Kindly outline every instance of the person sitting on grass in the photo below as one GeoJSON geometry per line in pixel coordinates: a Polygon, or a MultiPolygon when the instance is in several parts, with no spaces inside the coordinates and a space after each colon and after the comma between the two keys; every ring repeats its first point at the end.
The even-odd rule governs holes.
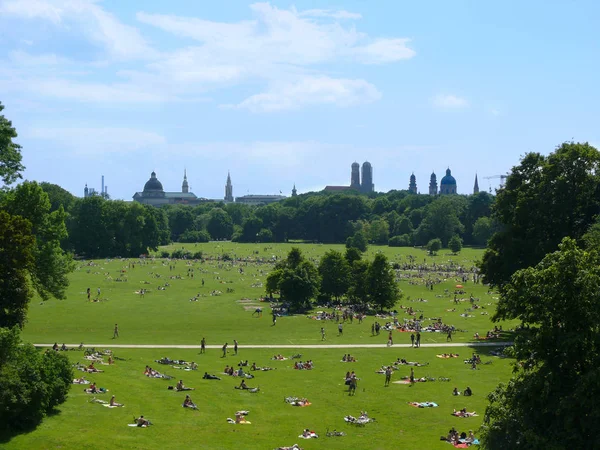
{"type": "Polygon", "coordinates": [[[136,423],[137,427],[147,427],[151,425],[150,421],[144,418],[144,416],[143,415],[133,421],[136,423]]]}
{"type": "MultiPolygon", "coordinates": [[[[460,393],[457,388],[456,386],[453,390],[453,391],[452,395],[457,396],[461,395],[460,394],[460,393]]],[[[466,393],[465,394],[466,396],[466,393]]]]}
{"type": "Polygon", "coordinates": [[[472,396],[472,391],[470,387],[467,387],[464,392],[464,396],[472,396]]]}
{"type": "Polygon", "coordinates": [[[242,379],[241,383],[240,384],[236,389],[245,390],[251,389],[246,385],[245,379],[242,379]]]}
{"type": "Polygon", "coordinates": [[[202,379],[213,380],[219,380],[222,379],[214,375],[211,375],[206,372],[205,373],[202,379]]]}
{"type": "Polygon", "coordinates": [[[125,405],[123,404],[117,403],[115,399],[115,396],[113,395],[110,400],[109,405],[112,407],[122,407],[125,405]]]}
{"type": "Polygon", "coordinates": [[[186,397],[182,405],[182,407],[196,410],[198,409],[197,407],[189,395],[186,395],[186,397]]]}
{"type": "Polygon", "coordinates": [[[194,362],[192,361],[189,367],[192,370],[196,370],[198,369],[198,365],[194,362]]]}
{"type": "Polygon", "coordinates": [[[177,383],[176,388],[176,390],[179,391],[191,391],[195,389],[193,388],[186,387],[183,383],[183,380],[181,380],[177,383]]]}

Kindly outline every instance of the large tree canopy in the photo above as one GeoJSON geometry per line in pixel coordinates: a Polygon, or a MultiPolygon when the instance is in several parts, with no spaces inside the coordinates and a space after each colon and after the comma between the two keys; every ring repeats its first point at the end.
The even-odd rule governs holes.
{"type": "Polygon", "coordinates": [[[568,236],[580,240],[600,212],[600,152],[586,143],[565,143],[547,157],[537,153],[527,154],[508,176],[505,187],[499,190],[494,208],[494,218],[497,222],[500,230],[493,235],[489,242],[481,267],[485,282],[501,287],[510,280],[511,275],[519,269],[536,265],[548,252],[553,252],[564,237],[568,236]]]}
{"type": "Polygon", "coordinates": [[[517,337],[515,343],[516,356],[518,364],[516,374],[508,385],[501,385],[490,396],[491,403],[485,414],[486,431],[484,442],[486,449],[504,449],[508,448],[531,449],[600,448],[600,435],[596,432],[600,418],[600,406],[597,401],[600,395],[600,257],[596,249],[589,251],[579,249],[573,239],[565,238],[556,252],[549,254],[536,266],[518,271],[505,286],[494,320],[519,319],[527,330],[517,337]]]}
{"type": "MultiPolygon", "coordinates": [[[[25,169],[21,162],[22,158],[21,151],[21,146],[12,141],[17,137],[17,131],[12,127],[12,122],[5,118],[5,116],[0,114],[0,178],[5,184],[9,185],[21,177],[20,172],[25,169]]],[[[5,108],[0,102],[0,113],[5,108]]]]}

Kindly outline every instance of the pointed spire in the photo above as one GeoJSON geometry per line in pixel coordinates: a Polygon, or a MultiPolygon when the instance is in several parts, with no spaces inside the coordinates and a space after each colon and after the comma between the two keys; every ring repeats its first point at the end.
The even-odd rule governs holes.
{"type": "Polygon", "coordinates": [[[477,194],[481,191],[479,189],[478,180],[477,173],[476,173],[474,185],[473,194],[477,194]]]}

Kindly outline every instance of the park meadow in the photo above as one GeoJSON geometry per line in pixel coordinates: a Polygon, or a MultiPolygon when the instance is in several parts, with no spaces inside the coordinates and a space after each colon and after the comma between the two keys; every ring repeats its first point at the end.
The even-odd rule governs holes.
{"type": "MultiPolygon", "coordinates": [[[[422,348],[410,348],[410,333],[393,331],[393,346],[387,346],[388,332],[373,336],[371,324],[392,322],[392,316],[346,321],[340,336],[336,320],[314,320],[317,312],[334,310],[321,304],[305,314],[283,316],[273,325],[268,301],[264,301],[267,275],[293,246],[298,246],[306,258],[316,263],[328,249],[344,250],[342,245],[294,244],[250,244],[211,242],[204,244],[174,244],[142,259],[78,260],[65,300],[32,301],[22,339],[37,344],[53,344],[112,350],[116,364],[97,366],[104,372],[85,376],[110,392],[96,396],[82,392],[85,386],[73,385],[67,402],[32,432],[16,436],[0,445],[15,449],[76,448],[161,448],[269,449],[296,444],[305,449],[330,448],[382,449],[399,448],[449,448],[450,444],[440,441],[452,427],[464,432],[479,430],[487,403],[487,394],[511,376],[511,359],[490,355],[497,347],[443,347],[449,338],[443,333],[422,333],[422,348]],[[247,360],[272,371],[249,371],[255,376],[246,382],[260,390],[255,393],[235,389],[241,379],[224,375],[224,368],[247,360]],[[401,358],[424,365],[414,368],[415,375],[430,381],[411,384],[398,383],[411,372],[409,366],[398,366],[389,387],[384,386],[384,375],[375,372],[401,358]],[[182,409],[184,394],[167,389],[181,379],[196,390],[189,392],[199,410],[182,409]],[[197,363],[198,370],[188,371],[155,362],[164,357],[197,363]],[[183,247],[193,253],[202,252],[202,259],[177,260],[160,257],[183,247]],[[377,420],[363,426],[345,423],[344,416],[359,416],[362,410],[377,420]],[[350,397],[343,376],[353,370],[359,378],[356,394],[350,397]],[[113,394],[124,407],[112,409],[90,402],[94,397],[108,401],[113,394]],[[226,421],[241,410],[250,411],[246,418],[251,424],[231,424],[226,421]],[[174,379],[153,379],[143,375],[147,365],[174,379]],[[144,429],[127,426],[142,414],[154,424],[144,429]],[[286,397],[308,398],[311,406],[295,407],[283,401],[286,397]],[[450,414],[463,407],[479,416],[460,419],[450,414]],[[313,370],[293,369],[297,360],[313,360],[313,370]],[[468,385],[473,391],[473,397],[452,396],[454,386],[462,392],[468,385]],[[414,408],[408,402],[436,402],[438,408],[414,408]],[[474,369],[466,362],[476,351],[483,361],[474,369]],[[320,438],[305,440],[298,437],[307,428],[316,432],[320,438]],[[345,437],[327,437],[326,431],[344,431],[345,437]],[[436,355],[458,352],[459,358],[442,359],[436,355]],[[206,353],[198,354],[202,337],[208,342],[206,353]],[[356,362],[341,362],[347,352],[356,358],[356,362]],[[205,372],[219,376],[221,380],[202,379],[205,372]],[[228,342],[230,351],[223,357],[221,346],[228,342]],[[157,347],[151,348],[121,348],[117,345],[157,347]],[[118,323],[119,337],[113,339],[114,325],[118,323]],[[238,355],[234,354],[233,339],[239,342],[238,355]],[[272,360],[281,353],[287,360],[272,360]],[[264,310],[262,316],[254,313],[257,308],[264,310]],[[196,346],[176,349],[168,346],[196,346]]],[[[435,270],[396,270],[396,276],[402,295],[395,308],[400,323],[409,318],[407,307],[424,316],[423,326],[441,320],[459,330],[452,335],[452,344],[481,343],[473,335],[483,336],[497,325],[507,331],[516,324],[491,322],[498,297],[485,286],[454,275],[458,265],[468,274],[484,251],[466,247],[456,255],[443,248],[435,257],[420,249],[371,246],[363,258],[372,259],[378,251],[398,266],[411,261],[435,270]],[[433,291],[425,287],[424,279],[435,280],[433,291]]],[[[73,363],[85,363],[82,350],[66,352],[73,363]]],[[[501,338],[510,339],[510,333],[503,333],[501,338]]]]}

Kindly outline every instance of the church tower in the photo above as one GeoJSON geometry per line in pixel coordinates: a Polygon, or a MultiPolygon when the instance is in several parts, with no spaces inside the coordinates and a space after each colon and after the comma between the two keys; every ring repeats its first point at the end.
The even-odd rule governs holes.
{"type": "Polygon", "coordinates": [[[225,191],[225,195],[224,200],[227,202],[232,202],[234,201],[233,194],[233,188],[231,180],[230,174],[228,171],[227,183],[226,181],[225,191]]]}
{"type": "Polygon", "coordinates": [[[292,197],[296,197],[297,196],[297,192],[296,185],[294,184],[292,192],[292,197]]]}
{"type": "Polygon", "coordinates": [[[474,195],[478,194],[480,192],[478,184],[478,180],[477,175],[476,173],[474,186],[473,193],[474,195]]]}
{"type": "Polygon", "coordinates": [[[87,198],[89,195],[89,189],[87,185],[87,183],[85,184],[84,193],[84,198],[87,198]]]}
{"type": "Polygon", "coordinates": [[[435,172],[432,172],[430,179],[429,190],[429,195],[437,195],[438,191],[437,178],[435,172]]]}
{"type": "Polygon", "coordinates": [[[410,177],[409,188],[410,189],[408,189],[410,193],[416,194],[417,192],[416,178],[414,174],[414,172],[410,177]]]}
{"type": "Polygon", "coordinates": [[[360,190],[360,165],[356,162],[355,161],[352,165],[351,176],[351,183],[350,187],[357,190],[360,190]]]}
{"type": "Polygon", "coordinates": [[[374,192],[373,173],[373,169],[371,163],[367,161],[363,163],[362,170],[362,174],[361,193],[369,193],[374,192]]]}
{"type": "Polygon", "coordinates": [[[182,186],[182,193],[188,193],[189,191],[189,185],[187,179],[186,169],[184,169],[184,176],[182,186]]]}

